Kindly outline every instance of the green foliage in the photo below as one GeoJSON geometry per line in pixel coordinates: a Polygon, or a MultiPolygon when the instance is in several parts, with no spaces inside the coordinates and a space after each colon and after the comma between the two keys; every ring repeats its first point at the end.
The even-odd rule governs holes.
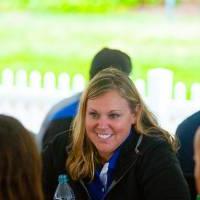
{"type": "Polygon", "coordinates": [[[152,4],[156,5],[161,3],[163,1],[159,0],[127,0],[41,0],[1,0],[0,5],[0,10],[29,10],[38,11],[59,12],[84,12],[82,13],[89,12],[106,12],[111,11],[122,10],[138,6],[142,4],[150,5],[152,4]]]}

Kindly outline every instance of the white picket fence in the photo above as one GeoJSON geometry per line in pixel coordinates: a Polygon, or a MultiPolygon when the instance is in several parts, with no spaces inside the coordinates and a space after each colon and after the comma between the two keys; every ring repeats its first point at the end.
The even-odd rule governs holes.
{"type": "MultiPolygon", "coordinates": [[[[14,73],[11,69],[6,69],[1,72],[0,87],[0,97],[1,101],[0,106],[0,113],[11,115],[17,118],[30,130],[37,134],[45,115],[54,104],[63,99],[83,90],[86,84],[86,81],[82,75],[78,74],[71,78],[67,73],[63,73],[56,77],[52,72],[47,72],[43,77],[38,71],[34,71],[27,75],[26,71],[20,70],[14,73]]],[[[157,69],[150,70],[147,76],[147,80],[133,80],[149,108],[156,116],[162,127],[172,132],[174,132],[178,123],[186,117],[196,111],[200,109],[200,83],[194,83],[191,88],[191,99],[186,101],[186,86],[180,82],[173,87],[173,73],[165,69],[159,68],[157,69]]]]}

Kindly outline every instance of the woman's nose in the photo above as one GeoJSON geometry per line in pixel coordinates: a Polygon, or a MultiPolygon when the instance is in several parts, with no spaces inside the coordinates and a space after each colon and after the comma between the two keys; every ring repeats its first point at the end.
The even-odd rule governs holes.
{"type": "Polygon", "coordinates": [[[108,120],[105,118],[100,118],[98,121],[98,128],[104,129],[108,127],[108,120]]]}

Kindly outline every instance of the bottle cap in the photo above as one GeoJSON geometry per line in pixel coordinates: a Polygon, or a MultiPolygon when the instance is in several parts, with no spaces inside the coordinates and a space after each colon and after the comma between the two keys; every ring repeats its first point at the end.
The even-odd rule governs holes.
{"type": "Polygon", "coordinates": [[[62,184],[67,183],[69,180],[68,176],[64,174],[62,174],[58,176],[58,182],[62,184]]]}

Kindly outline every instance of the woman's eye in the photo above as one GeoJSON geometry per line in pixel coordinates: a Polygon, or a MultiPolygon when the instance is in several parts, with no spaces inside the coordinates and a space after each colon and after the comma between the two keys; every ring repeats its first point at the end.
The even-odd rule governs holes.
{"type": "Polygon", "coordinates": [[[115,119],[120,117],[120,114],[114,113],[113,113],[108,116],[112,119],[115,119]]]}
{"type": "Polygon", "coordinates": [[[93,118],[95,119],[98,118],[98,114],[94,112],[90,112],[89,115],[93,118]]]}

